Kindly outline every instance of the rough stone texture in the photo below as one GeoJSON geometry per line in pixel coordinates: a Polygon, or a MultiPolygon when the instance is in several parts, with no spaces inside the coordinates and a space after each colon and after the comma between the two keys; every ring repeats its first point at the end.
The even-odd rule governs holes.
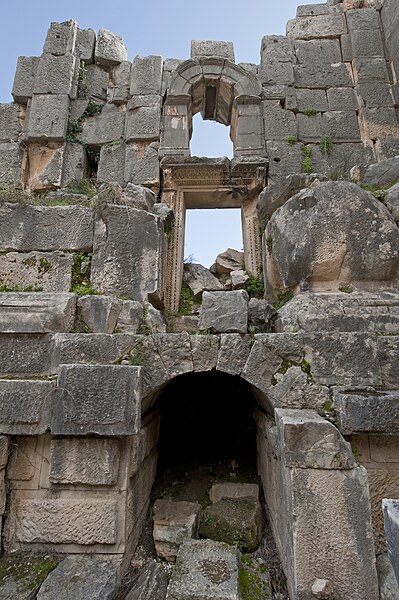
{"type": "Polygon", "coordinates": [[[180,545],[187,539],[197,537],[199,523],[202,513],[201,505],[196,502],[177,501],[170,499],[159,499],[154,503],[153,516],[154,525],[153,528],[153,535],[157,556],[171,562],[175,562],[180,545]]]}
{"type": "Polygon", "coordinates": [[[37,289],[46,292],[68,292],[71,286],[71,275],[73,262],[73,258],[70,254],[66,254],[61,252],[45,253],[33,252],[21,254],[14,252],[0,255],[0,280],[1,284],[10,289],[37,289]]]}
{"type": "MultiPolygon", "coordinates": [[[[71,99],[76,97],[77,72],[76,67],[76,58],[70,54],[66,54],[62,56],[56,56],[52,54],[43,54],[39,61],[34,82],[33,93],[42,95],[49,94],[68,95],[71,99]]],[[[33,96],[32,105],[34,105],[35,99],[33,96]]]]}
{"type": "Polygon", "coordinates": [[[394,218],[397,223],[399,222],[399,182],[388,189],[387,194],[384,200],[384,202],[394,218]]]}
{"type": "Polygon", "coordinates": [[[81,139],[82,143],[84,144],[97,146],[103,144],[110,144],[123,140],[125,121],[125,114],[123,111],[119,111],[117,107],[111,105],[108,110],[103,109],[101,113],[95,116],[85,119],[82,130],[81,139]]]}
{"type": "Polygon", "coordinates": [[[18,58],[16,71],[12,91],[14,101],[23,104],[27,104],[28,100],[32,97],[35,76],[40,58],[38,57],[30,57],[20,56],[18,58]]]}
{"type": "Polygon", "coordinates": [[[107,67],[115,65],[127,60],[127,50],[121,37],[105,29],[100,29],[97,36],[97,40],[95,48],[95,62],[100,65],[107,67]]]}
{"type": "Polygon", "coordinates": [[[216,257],[215,264],[215,269],[217,274],[227,274],[231,273],[231,271],[243,269],[244,265],[244,253],[230,248],[224,252],[220,254],[216,257]]]}
{"type": "Polygon", "coordinates": [[[394,391],[389,392],[370,389],[364,392],[353,390],[339,390],[334,392],[334,402],[339,414],[340,426],[340,430],[345,435],[357,432],[394,433],[399,433],[399,412],[398,401],[399,393],[394,391]]]}
{"type": "Polygon", "coordinates": [[[21,185],[22,169],[23,150],[19,143],[13,142],[0,144],[0,184],[15,186],[19,189],[21,185]]]}
{"type": "Polygon", "coordinates": [[[130,94],[134,95],[161,94],[162,76],[162,65],[163,61],[161,56],[149,56],[145,57],[137,56],[133,61],[131,73],[130,94]]]}
{"type": "Polygon", "coordinates": [[[63,154],[61,184],[62,187],[67,186],[83,179],[87,168],[87,154],[81,144],[75,143],[66,143],[63,154]]]}
{"type": "Polygon", "coordinates": [[[97,65],[88,65],[86,68],[86,81],[87,95],[97,100],[104,101],[107,99],[107,91],[109,80],[109,74],[97,65]]]}
{"type": "Polygon", "coordinates": [[[75,54],[79,59],[83,61],[88,65],[92,63],[94,58],[94,52],[96,39],[96,35],[94,29],[82,29],[78,27],[77,31],[75,49],[75,54]]]}
{"type": "Polygon", "coordinates": [[[87,600],[113,600],[117,586],[117,571],[115,566],[110,561],[100,560],[90,557],[76,556],[78,557],[69,556],[60,563],[50,574],[42,585],[37,596],[38,600],[66,600],[72,598],[84,598],[87,600]]]}
{"type": "Polygon", "coordinates": [[[391,216],[382,204],[369,194],[354,184],[346,182],[328,182],[319,184],[312,189],[301,192],[290,200],[272,216],[265,233],[265,237],[272,240],[272,252],[267,255],[267,276],[270,283],[276,288],[288,288],[308,280],[313,285],[336,281],[336,287],[342,284],[358,281],[388,281],[397,277],[399,264],[398,245],[399,236],[397,228],[391,216]],[[304,230],[309,234],[304,236],[304,230]]]}
{"type": "Polygon", "coordinates": [[[102,182],[117,182],[122,185],[124,184],[125,166],[125,155],[126,149],[125,144],[121,143],[110,145],[102,145],[100,152],[100,157],[97,174],[97,181],[102,182]]]}
{"type": "Polygon", "coordinates": [[[333,587],[330,581],[323,579],[316,579],[312,586],[311,590],[314,597],[320,599],[330,599],[333,591],[333,587]]]}
{"type": "Polygon", "coordinates": [[[191,40],[191,58],[193,58],[209,56],[213,57],[214,56],[220,57],[235,62],[234,46],[232,42],[219,41],[199,40],[191,40]]]}
{"type": "Polygon", "coordinates": [[[264,300],[255,298],[250,298],[248,306],[248,313],[249,331],[251,331],[254,327],[255,333],[259,333],[269,331],[272,323],[277,314],[274,308],[264,300]]]}
{"type": "Polygon", "coordinates": [[[397,600],[399,597],[399,586],[394,573],[392,565],[387,554],[381,554],[377,556],[377,570],[379,582],[380,596],[380,600],[397,600]]]}
{"type": "Polygon", "coordinates": [[[144,566],[139,576],[138,580],[134,583],[133,587],[126,596],[126,600],[165,600],[167,591],[168,579],[165,571],[161,565],[155,561],[151,561],[144,566]]]}
{"type": "Polygon", "coordinates": [[[71,20],[62,23],[52,22],[48,30],[43,49],[43,53],[48,53],[57,56],[74,52],[77,30],[77,25],[75,21],[71,20]]]}
{"type": "Polygon", "coordinates": [[[180,548],[176,564],[168,587],[167,600],[195,600],[199,598],[217,600],[239,600],[241,596],[238,579],[239,559],[239,550],[235,547],[227,546],[226,544],[209,540],[192,540],[183,543],[180,548]]]}
{"type": "Polygon", "coordinates": [[[59,371],[58,386],[55,404],[53,409],[52,430],[54,434],[63,435],[86,435],[90,433],[113,436],[137,434],[139,430],[140,407],[138,405],[140,377],[140,367],[126,366],[115,366],[61,365],[59,371]]]}
{"type": "Polygon", "coordinates": [[[239,483],[216,483],[212,485],[209,495],[211,502],[215,503],[224,498],[234,498],[232,499],[250,497],[255,499],[259,499],[259,487],[257,484],[239,483]]]}
{"type": "Polygon", "coordinates": [[[204,292],[202,296],[203,300],[201,308],[199,326],[200,330],[210,330],[211,332],[230,333],[246,333],[248,320],[248,294],[242,289],[237,291],[223,292],[204,292]]]}
{"type": "Polygon", "coordinates": [[[29,141],[57,141],[61,142],[65,140],[67,131],[67,126],[69,107],[69,98],[65,95],[35,95],[30,105],[28,123],[26,130],[26,136],[29,141]]]}
{"type": "Polygon", "coordinates": [[[233,290],[240,289],[244,288],[246,282],[248,281],[249,277],[245,271],[243,270],[235,270],[237,271],[233,271],[230,273],[231,281],[231,285],[233,290]]]}
{"type": "Polygon", "coordinates": [[[93,245],[93,215],[91,209],[78,206],[57,206],[53,207],[39,206],[25,206],[18,204],[2,203],[0,207],[0,250],[29,252],[33,250],[50,251],[56,250],[73,251],[90,251],[93,245]],[[25,227],[20,227],[20,223],[24,223],[25,227]]]}
{"type": "Polygon", "coordinates": [[[54,359],[54,340],[52,335],[48,334],[35,334],[27,336],[26,334],[6,334],[0,334],[0,371],[1,375],[27,376],[32,375],[47,375],[55,372],[54,359]]]}
{"type": "MultiPolygon", "coordinates": [[[[94,295],[80,297],[77,304],[78,316],[88,327],[92,333],[103,333],[112,334],[123,309],[123,303],[118,299],[106,296],[94,295]]],[[[127,321],[127,314],[123,316],[127,321]]],[[[129,310],[126,305],[126,312],[129,310]]]]}
{"type": "Polygon", "coordinates": [[[161,103],[160,96],[157,105],[138,107],[128,112],[126,119],[125,138],[126,142],[135,142],[145,140],[151,140],[149,141],[159,140],[160,134],[161,112],[161,103]]]}
{"type": "Polygon", "coordinates": [[[11,292],[7,293],[1,293],[0,300],[0,329],[1,333],[37,334],[38,333],[63,332],[68,330],[72,325],[75,317],[76,297],[74,294],[64,293],[54,294],[42,293],[11,292]]]}
{"type": "Polygon", "coordinates": [[[19,119],[19,109],[18,105],[11,103],[6,104],[0,104],[0,143],[18,141],[19,134],[21,130],[21,127],[19,119]]]}
{"type": "Polygon", "coordinates": [[[124,178],[126,182],[130,182],[139,185],[144,185],[152,188],[158,191],[160,182],[160,174],[158,152],[159,142],[139,142],[134,144],[130,144],[126,146],[125,169],[124,178]]]}
{"type": "Polygon", "coordinates": [[[306,410],[276,409],[275,413],[276,417],[277,430],[282,446],[281,454],[284,458],[285,466],[318,469],[352,469],[355,465],[350,444],[344,440],[337,428],[321,417],[314,410],[306,410]]]}
{"type": "Polygon", "coordinates": [[[144,211],[122,206],[108,206],[102,212],[96,223],[96,231],[91,273],[92,284],[95,289],[104,294],[115,293],[123,294],[133,300],[140,301],[149,300],[158,307],[162,307],[162,290],[163,284],[162,273],[165,239],[162,223],[156,216],[144,211]]]}
{"type": "Polygon", "coordinates": [[[292,38],[297,39],[327,38],[336,37],[346,33],[347,31],[344,15],[340,14],[331,14],[329,15],[318,15],[306,18],[299,18],[288,21],[287,28],[287,35],[292,38]]]}
{"type": "Polygon", "coordinates": [[[223,291],[223,286],[215,276],[206,268],[200,264],[193,263],[184,265],[183,279],[187,284],[191,290],[194,301],[200,301],[204,291],[223,291]]]}
{"type": "Polygon", "coordinates": [[[39,381],[19,380],[0,380],[0,416],[1,430],[4,434],[17,435],[36,435],[44,432],[49,426],[49,411],[54,399],[55,383],[48,381],[39,381]]]}
{"type": "Polygon", "coordinates": [[[101,439],[90,438],[84,439],[62,438],[54,438],[51,442],[51,465],[49,478],[52,483],[61,484],[110,485],[117,484],[120,456],[119,440],[105,438],[101,439]]]}
{"type": "Polygon", "coordinates": [[[368,166],[361,178],[362,183],[366,184],[370,184],[383,187],[384,186],[395,183],[399,178],[399,156],[390,158],[376,164],[368,166]]]}
{"type": "Polygon", "coordinates": [[[399,582],[399,564],[398,560],[399,554],[398,550],[399,542],[399,500],[383,499],[382,505],[384,516],[384,521],[388,550],[388,556],[391,562],[398,584],[399,582]]]}

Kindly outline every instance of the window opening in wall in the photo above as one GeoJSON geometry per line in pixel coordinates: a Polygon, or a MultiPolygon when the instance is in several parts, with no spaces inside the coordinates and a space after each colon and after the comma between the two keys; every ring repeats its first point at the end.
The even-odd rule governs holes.
{"type": "Polygon", "coordinates": [[[216,256],[228,248],[232,248],[242,252],[243,248],[241,216],[241,209],[191,209],[186,211],[185,243],[184,254],[186,261],[199,263],[208,268],[214,263],[216,256]]]}
{"type": "Polygon", "coordinates": [[[203,156],[208,158],[221,157],[225,156],[229,158],[233,158],[233,145],[230,139],[230,128],[213,120],[203,120],[201,114],[197,113],[193,118],[193,131],[190,143],[191,156],[203,156]]]}

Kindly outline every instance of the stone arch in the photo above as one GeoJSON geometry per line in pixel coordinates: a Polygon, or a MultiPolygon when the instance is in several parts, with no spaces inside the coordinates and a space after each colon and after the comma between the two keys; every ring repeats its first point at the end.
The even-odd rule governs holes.
{"type": "Polygon", "coordinates": [[[265,156],[265,141],[263,133],[263,126],[261,96],[261,85],[254,74],[226,59],[218,57],[202,57],[183,62],[172,75],[167,91],[167,96],[164,104],[160,151],[160,155],[190,156],[189,144],[192,132],[192,116],[200,111],[204,120],[214,120],[225,125],[230,125],[235,158],[242,156],[265,156]]]}

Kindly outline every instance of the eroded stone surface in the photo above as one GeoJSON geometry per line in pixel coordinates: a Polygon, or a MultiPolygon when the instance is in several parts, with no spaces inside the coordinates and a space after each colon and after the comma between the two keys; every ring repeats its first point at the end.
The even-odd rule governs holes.
{"type": "Polygon", "coordinates": [[[165,559],[169,562],[175,562],[180,545],[187,539],[197,537],[199,522],[202,512],[201,506],[195,502],[176,501],[171,499],[158,499],[154,505],[154,510],[153,519],[154,523],[153,532],[155,547],[158,557],[165,559]]]}
{"type": "Polygon", "coordinates": [[[246,333],[248,324],[248,302],[249,298],[247,292],[242,290],[227,292],[203,292],[203,302],[201,308],[199,326],[200,330],[209,330],[213,332],[227,333],[228,332],[246,333]]]}

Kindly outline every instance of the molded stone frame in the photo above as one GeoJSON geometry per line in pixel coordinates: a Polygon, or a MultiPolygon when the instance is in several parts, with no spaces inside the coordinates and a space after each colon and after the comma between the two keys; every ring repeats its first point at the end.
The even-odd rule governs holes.
{"type": "Polygon", "coordinates": [[[168,236],[164,299],[166,310],[172,314],[178,312],[183,274],[185,224],[186,209],[211,208],[241,208],[245,269],[255,275],[260,275],[262,262],[260,230],[256,206],[258,196],[265,182],[267,165],[266,159],[259,158],[245,161],[230,161],[226,159],[198,159],[165,157],[161,163],[164,178],[162,199],[174,212],[174,224],[168,236]]]}

